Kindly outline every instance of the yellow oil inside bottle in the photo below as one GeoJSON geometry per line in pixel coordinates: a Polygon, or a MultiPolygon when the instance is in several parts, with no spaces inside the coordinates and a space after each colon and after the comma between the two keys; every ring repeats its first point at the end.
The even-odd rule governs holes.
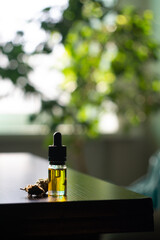
{"type": "Polygon", "coordinates": [[[67,186],[67,185],[66,168],[58,169],[50,168],[49,166],[48,171],[48,195],[53,196],[66,196],[67,186]]]}

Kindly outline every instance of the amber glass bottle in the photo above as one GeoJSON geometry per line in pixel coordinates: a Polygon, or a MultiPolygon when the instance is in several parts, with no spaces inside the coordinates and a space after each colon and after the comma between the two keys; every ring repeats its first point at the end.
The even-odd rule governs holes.
{"type": "Polygon", "coordinates": [[[61,133],[57,132],[54,135],[54,145],[49,145],[49,155],[48,153],[49,158],[48,177],[48,195],[53,196],[66,196],[67,192],[67,168],[65,164],[66,158],[66,146],[63,146],[62,144],[62,140],[61,133]]]}

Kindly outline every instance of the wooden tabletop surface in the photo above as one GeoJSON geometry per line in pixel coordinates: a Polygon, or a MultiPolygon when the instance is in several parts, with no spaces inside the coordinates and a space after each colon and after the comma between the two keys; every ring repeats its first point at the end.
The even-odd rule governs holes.
{"type": "Polygon", "coordinates": [[[11,229],[12,234],[23,236],[52,236],[76,234],[84,234],[105,233],[122,232],[153,231],[153,213],[152,200],[149,198],[115,185],[70,169],[67,172],[67,197],[56,199],[52,197],[39,198],[33,198],[29,199],[26,192],[19,189],[29,184],[33,184],[40,178],[47,178],[48,172],[48,160],[26,153],[2,153],[0,157],[0,223],[1,233],[7,229],[11,229]]]}

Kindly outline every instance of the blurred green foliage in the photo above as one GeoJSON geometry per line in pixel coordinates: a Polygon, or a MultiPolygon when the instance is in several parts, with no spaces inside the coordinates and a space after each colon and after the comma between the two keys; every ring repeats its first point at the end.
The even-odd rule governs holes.
{"type": "Polygon", "coordinates": [[[49,7],[43,10],[39,19],[40,25],[48,37],[48,41],[41,43],[30,55],[41,54],[50,54],[54,48],[49,45],[50,38],[59,35],[59,43],[63,44],[65,48],[65,57],[68,63],[64,65],[63,72],[65,79],[61,86],[62,90],[62,94],[69,94],[69,101],[65,104],[61,104],[58,99],[47,100],[43,96],[33,85],[28,78],[28,74],[32,69],[27,60],[29,56],[24,50],[23,36],[23,32],[18,32],[15,41],[0,45],[0,54],[7,56],[8,62],[7,66],[0,69],[0,74],[3,79],[9,78],[15,84],[21,87],[25,92],[35,94],[41,94],[41,110],[37,115],[33,115],[30,119],[34,120],[38,118],[43,119],[53,132],[61,123],[69,125],[72,132],[85,134],[89,136],[96,136],[99,132],[98,126],[102,113],[107,112],[107,102],[111,102],[115,105],[114,110],[123,121],[123,127],[126,129],[131,129],[133,125],[137,125],[146,122],[150,115],[160,109],[160,78],[155,69],[158,62],[159,45],[154,39],[152,35],[152,15],[151,11],[147,10],[140,12],[132,6],[121,9],[118,4],[108,5],[106,0],[69,0],[68,5],[62,12],[62,17],[56,21],[52,18],[50,13],[53,9],[49,7]]]}

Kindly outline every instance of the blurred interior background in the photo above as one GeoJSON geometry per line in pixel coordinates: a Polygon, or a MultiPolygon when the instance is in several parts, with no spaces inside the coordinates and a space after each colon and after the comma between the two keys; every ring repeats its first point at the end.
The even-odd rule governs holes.
{"type": "Polygon", "coordinates": [[[74,168],[119,185],[127,186],[134,181],[145,174],[147,170],[149,157],[160,148],[160,75],[159,70],[160,16],[158,11],[160,4],[158,0],[133,1],[117,0],[84,0],[34,1],[6,0],[1,2],[0,13],[0,152],[29,152],[47,158],[48,145],[52,143],[52,133],[59,130],[64,136],[64,144],[68,145],[68,165],[74,168]]]}
{"type": "MultiPolygon", "coordinates": [[[[159,12],[160,0],[83,0],[35,1],[5,0],[0,3],[0,152],[29,152],[47,158],[48,145],[53,143],[52,136],[55,131],[60,131],[64,136],[63,143],[68,146],[68,166],[91,175],[123,186],[127,186],[147,173],[150,156],[160,149],[160,144],[160,44],[160,16],[159,12]]],[[[113,235],[106,238],[110,239],[118,237],[113,235]]],[[[134,235],[129,235],[130,239],[137,237],[134,235]]],[[[123,239],[129,238],[125,235],[121,235],[123,239]]],[[[149,235],[147,239],[154,237],[149,235]]]]}

